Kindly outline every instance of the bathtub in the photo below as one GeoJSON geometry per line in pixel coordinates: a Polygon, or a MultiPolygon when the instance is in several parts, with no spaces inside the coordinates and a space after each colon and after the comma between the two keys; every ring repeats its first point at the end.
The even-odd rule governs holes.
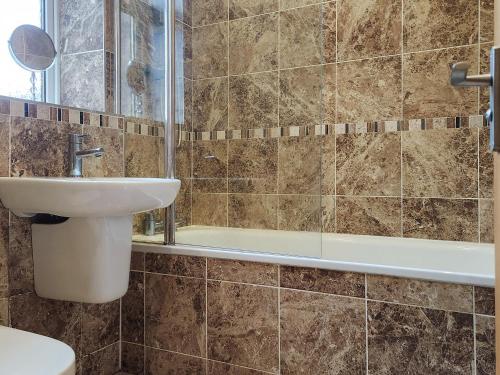
{"type": "MultiPolygon", "coordinates": [[[[134,242],[134,251],[211,257],[280,264],[395,276],[428,280],[490,287],[494,287],[494,246],[489,244],[368,236],[306,232],[297,232],[194,226],[178,229],[176,236],[177,245],[172,246],[150,244],[134,242]]],[[[155,238],[140,236],[134,237],[134,241],[156,240],[161,243],[163,236],[155,238]]]]}

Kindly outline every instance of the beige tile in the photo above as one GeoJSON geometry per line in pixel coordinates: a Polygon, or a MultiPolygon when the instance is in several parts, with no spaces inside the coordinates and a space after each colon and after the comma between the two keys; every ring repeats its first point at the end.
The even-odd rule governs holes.
{"type": "Polygon", "coordinates": [[[250,262],[227,259],[223,259],[207,258],[207,277],[210,279],[243,283],[248,283],[260,285],[277,286],[278,282],[278,265],[272,264],[250,262]]]}
{"type": "Polygon", "coordinates": [[[193,131],[202,132],[226,130],[228,125],[228,80],[225,76],[224,78],[207,79],[194,81],[193,86],[193,131]]]}
{"type": "Polygon", "coordinates": [[[367,298],[377,300],[405,304],[414,305],[427,308],[472,313],[473,311],[473,290],[472,286],[461,285],[457,284],[449,284],[412,279],[398,278],[385,276],[367,275],[367,298]]]}
{"type": "Polygon", "coordinates": [[[203,225],[225,227],[227,226],[227,211],[228,199],[227,194],[205,194],[197,193],[193,194],[192,209],[192,225],[203,225]]]}
{"type": "Polygon", "coordinates": [[[310,137],[298,137],[280,138],[279,143],[278,176],[278,194],[301,194],[320,195],[321,183],[320,179],[321,169],[320,138],[312,136],[310,137]]]}
{"type": "Polygon", "coordinates": [[[404,37],[404,52],[412,52],[472,44],[478,42],[478,3],[467,0],[457,0],[452,3],[446,0],[418,0],[404,2],[404,37]]]}
{"type": "Polygon", "coordinates": [[[229,77],[229,128],[234,129],[241,130],[261,128],[272,128],[278,126],[279,81],[277,72],[269,72],[265,73],[229,77]]]}
{"type": "Polygon", "coordinates": [[[399,132],[381,134],[371,133],[337,135],[336,140],[336,178],[337,184],[336,191],[338,195],[390,196],[401,196],[401,161],[400,157],[401,147],[401,140],[399,132]]]}
{"type": "Polygon", "coordinates": [[[487,243],[494,243],[494,200],[479,199],[479,207],[480,229],[480,242],[487,243]]]}
{"type": "Polygon", "coordinates": [[[336,32],[336,11],[335,2],[313,5],[302,8],[287,10],[280,13],[280,68],[289,68],[335,62],[336,54],[335,36],[336,32]]]}
{"type": "Polygon", "coordinates": [[[402,132],[403,182],[403,194],[408,197],[450,197],[477,198],[478,184],[477,178],[478,168],[477,162],[478,158],[478,134],[476,129],[439,129],[423,131],[402,132]]]}
{"type": "Polygon", "coordinates": [[[281,371],[286,374],[353,374],[364,373],[366,368],[366,360],[365,305],[363,300],[290,290],[282,290],[280,297],[280,325],[281,371]]]}
{"type": "Polygon", "coordinates": [[[339,14],[339,20],[344,20],[338,24],[338,61],[342,61],[379,56],[395,55],[401,52],[401,26],[402,2],[398,0],[364,0],[360,1],[340,0],[337,3],[339,14]]]}
{"type": "Polygon", "coordinates": [[[192,0],[192,16],[193,26],[198,26],[211,24],[228,20],[228,0],[192,0]]]}
{"type": "Polygon", "coordinates": [[[241,140],[230,140],[228,148],[228,162],[229,192],[238,193],[255,193],[259,194],[268,193],[276,193],[277,189],[278,157],[278,141],[275,139],[245,139],[241,140]]]}
{"type": "Polygon", "coordinates": [[[337,197],[336,202],[336,211],[337,233],[368,235],[389,236],[401,236],[401,222],[400,218],[401,212],[401,202],[399,198],[360,197],[337,197]]]}
{"type": "Polygon", "coordinates": [[[185,278],[146,273],[145,316],[146,321],[145,342],[147,346],[204,357],[206,353],[205,340],[205,329],[206,320],[205,307],[206,299],[204,279],[185,278]]]}
{"type": "Polygon", "coordinates": [[[279,8],[279,0],[229,0],[229,16],[231,20],[246,17],[277,11],[279,8]]]}
{"type": "Polygon", "coordinates": [[[226,22],[213,25],[193,29],[193,75],[195,79],[218,77],[224,76],[228,74],[228,24],[226,22]]]}
{"type": "Polygon", "coordinates": [[[240,194],[230,194],[228,200],[228,226],[230,227],[250,229],[278,229],[277,217],[278,201],[278,196],[274,195],[240,194]]]}
{"type": "Polygon", "coordinates": [[[229,71],[231,75],[273,70],[278,68],[278,15],[275,13],[231,21],[229,25],[229,34],[230,38],[229,51],[229,71]]]}
{"type": "Polygon", "coordinates": [[[401,87],[402,83],[401,72],[401,56],[396,56],[341,63],[337,65],[338,89],[337,108],[338,122],[348,122],[382,120],[401,119],[401,87]]]}
{"type": "Polygon", "coordinates": [[[322,227],[322,213],[321,196],[293,195],[279,195],[278,218],[278,229],[288,231],[316,232],[320,232],[322,227]]]}
{"type": "Polygon", "coordinates": [[[454,88],[449,83],[452,63],[467,61],[471,65],[470,74],[477,73],[477,67],[478,55],[477,46],[471,46],[403,55],[403,114],[406,119],[463,116],[477,114],[478,99],[477,90],[473,89],[454,88]]]}
{"type": "Polygon", "coordinates": [[[441,240],[478,242],[478,202],[474,200],[450,199],[425,198],[423,199],[403,199],[403,237],[441,240]]]}
{"type": "Polygon", "coordinates": [[[208,358],[219,361],[252,368],[258,370],[276,372],[278,367],[278,292],[276,288],[264,287],[214,281],[209,281],[207,298],[208,302],[207,311],[208,358]]]}

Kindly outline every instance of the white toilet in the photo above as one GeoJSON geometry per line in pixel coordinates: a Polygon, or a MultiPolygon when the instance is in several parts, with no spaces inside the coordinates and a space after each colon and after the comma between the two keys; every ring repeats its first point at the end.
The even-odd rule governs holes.
{"type": "Polygon", "coordinates": [[[59,341],[43,336],[11,328],[0,326],[0,375],[75,375],[75,354],[71,347],[59,341]]]}

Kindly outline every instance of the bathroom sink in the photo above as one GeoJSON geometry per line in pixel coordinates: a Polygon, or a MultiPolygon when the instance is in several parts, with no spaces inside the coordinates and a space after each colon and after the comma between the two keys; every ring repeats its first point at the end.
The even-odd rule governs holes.
{"type": "Polygon", "coordinates": [[[11,328],[0,326],[0,374],[25,375],[31,375],[35,374],[44,375],[75,375],[75,354],[71,347],[59,341],[43,336],[11,328]]]}
{"type": "Polygon", "coordinates": [[[145,178],[13,178],[0,178],[0,199],[4,206],[12,211],[17,215],[27,217],[42,213],[66,217],[107,217],[124,216],[168,206],[173,202],[180,188],[180,181],[172,179],[145,178]]]}

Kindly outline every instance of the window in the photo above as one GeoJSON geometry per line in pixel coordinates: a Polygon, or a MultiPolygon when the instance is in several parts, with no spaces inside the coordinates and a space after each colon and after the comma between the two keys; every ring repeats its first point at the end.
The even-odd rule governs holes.
{"type": "Polygon", "coordinates": [[[44,0],[16,0],[2,2],[2,14],[0,18],[0,95],[39,101],[44,101],[44,73],[39,72],[33,73],[22,68],[15,62],[10,53],[8,45],[8,41],[14,29],[23,24],[29,24],[44,28],[44,0]]]}

